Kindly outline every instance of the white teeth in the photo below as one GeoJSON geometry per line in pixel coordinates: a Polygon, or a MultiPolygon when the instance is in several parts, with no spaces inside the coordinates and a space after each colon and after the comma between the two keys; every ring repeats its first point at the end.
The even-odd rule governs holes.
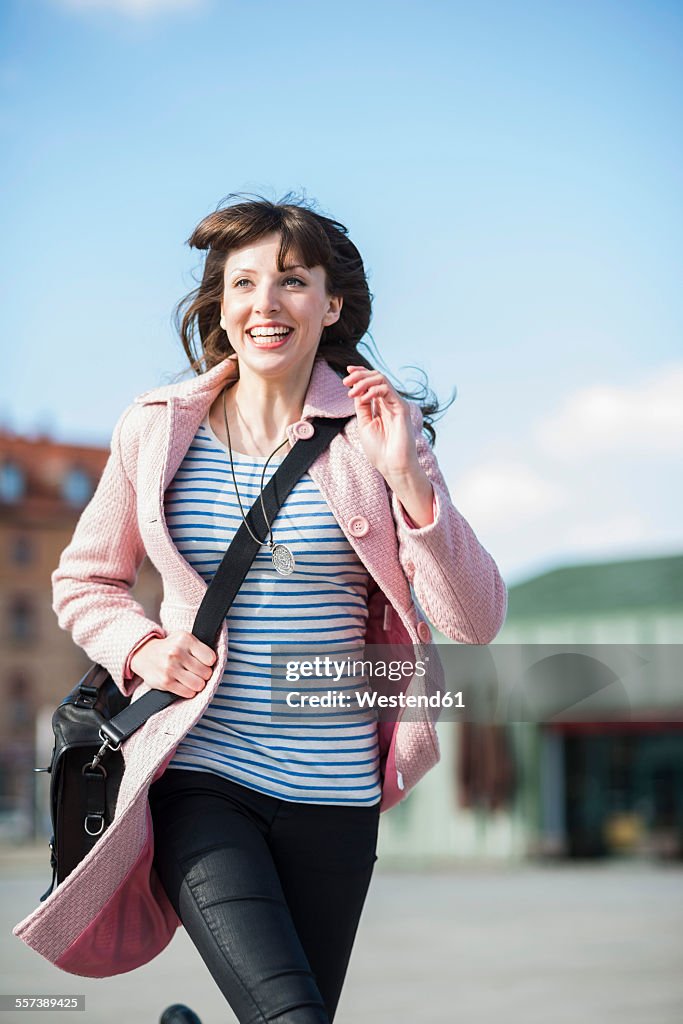
{"type": "Polygon", "coordinates": [[[290,333],[291,328],[272,327],[274,328],[257,328],[253,329],[249,332],[252,337],[268,337],[290,333]]]}

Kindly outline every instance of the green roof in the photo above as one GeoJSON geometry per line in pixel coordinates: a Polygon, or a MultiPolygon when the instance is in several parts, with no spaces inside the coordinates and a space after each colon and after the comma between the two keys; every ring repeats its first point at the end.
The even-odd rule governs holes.
{"type": "Polygon", "coordinates": [[[683,554],[623,561],[584,564],[555,569],[510,587],[507,621],[522,617],[544,617],[660,607],[677,607],[683,610],[683,554]]]}

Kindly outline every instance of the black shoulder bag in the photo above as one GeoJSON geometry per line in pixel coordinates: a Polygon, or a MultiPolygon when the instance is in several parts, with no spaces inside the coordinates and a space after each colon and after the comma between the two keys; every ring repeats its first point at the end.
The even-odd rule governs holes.
{"type": "MultiPolygon", "coordinates": [[[[94,662],[81,680],[58,706],[52,718],[54,744],[50,766],[33,770],[50,773],[50,809],[53,835],[50,840],[51,885],[41,898],[41,902],[67,877],[99,840],[113,819],[124,766],[120,746],[154,714],[181,698],[167,691],[151,690],[133,702],[123,695],[106,668],[94,662]]],[[[214,647],[225,617],[260,546],[251,536],[243,521],[238,529],[205,593],[191,632],[206,645],[214,647]]],[[[264,518],[259,497],[248,512],[254,534],[265,537],[286,498],[298,480],[344,426],[348,418],[314,418],[315,432],[310,439],[298,439],[262,492],[268,521],[264,518]]]]}

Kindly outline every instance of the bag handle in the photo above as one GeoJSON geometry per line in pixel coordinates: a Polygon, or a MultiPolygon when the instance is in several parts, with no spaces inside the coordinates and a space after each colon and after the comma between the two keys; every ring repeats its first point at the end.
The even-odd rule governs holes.
{"type": "MultiPolygon", "coordinates": [[[[261,545],[253,539],[243,521],[228,547],[199,607],[192,629],[194,636],[213,648],[225,617],[261,545]]],[[[268,522],[272,523],[296,483],[320,454],[326,449],[336,434],[342,430],[350,417],[333,418],[314,417],[315,431],[311,438],[299,438],[264,488],[263,499],[267,514],[268,522]]],[[[99,761],[107,749],[115,750],[152,716],[181,697],[168,691],[150,690],[101,726],[100,735],[104,742],[93,764],[99,761]]],[[[267,537],[267,524],[264,520],[259,496],[247,513],[254,534],[267,537]]]]}

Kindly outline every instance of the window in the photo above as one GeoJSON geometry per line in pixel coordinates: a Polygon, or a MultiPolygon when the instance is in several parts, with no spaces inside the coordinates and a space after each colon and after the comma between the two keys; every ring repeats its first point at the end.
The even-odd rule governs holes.
{"type": "Polygon", "coordinates": [[[10,558],[12,563],[16,565],[25,565],[29,564],[34,560],[35,554],[34,545],[31,537],[25,534],[21,534],[10,538],[10,558]]]}
{"type": "Polygon", "coordinates": [[[33,601],[25,595],[18,595],[11,598],[9,609],[9,620],[10,636],[12,640],[23,642],[35,640],[37,633],[37,619],[33,601]]]}
{"type": "Polygon", "coordinates": [[[0,465],[0,499],[6,502],[17,502],[24,496],[26,485],[25,475],[22,469],[16,462],[6,461],[0,465]]]}
{"type": "Polygon", "coordinates": [[[23,732],[33,724],[33,710],[32,689],[30,681],[24,673],[16,672],[10,676],[6,690],[7,696],[7,702],[8,720],[10,727],[18,732],[23,732]]]}
{"type": "Polygon", "coordinates": [[[84,506],[89,499],[93,491],[93,487],[92,482],[87,472],[79,467],[73,467],[67,473],[63,480],[62,491],[63,495],[67,502],[73,506],[78,507],[84,506]]]}

